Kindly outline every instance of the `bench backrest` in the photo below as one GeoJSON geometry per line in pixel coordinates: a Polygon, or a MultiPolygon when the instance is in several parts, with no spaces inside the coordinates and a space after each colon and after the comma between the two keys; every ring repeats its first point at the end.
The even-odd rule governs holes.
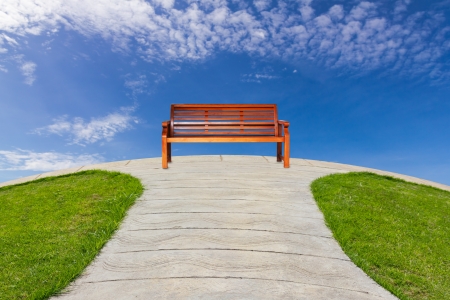
{"type": "Polygon", "coordinates": [[[171,107],[171,117],[170,136],[206,136],[210,135],[219,136],[248,136],[252,135],[263,136],[278,136],[278,117],[276,104],[173,104],[171,107]]]}

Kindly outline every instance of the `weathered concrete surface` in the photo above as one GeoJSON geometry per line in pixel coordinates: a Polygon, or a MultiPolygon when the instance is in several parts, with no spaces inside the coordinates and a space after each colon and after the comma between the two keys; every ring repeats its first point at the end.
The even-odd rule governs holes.
{"type": "MultiPolygon", "coordinates": [[[[130,210],[119,230],[81,277],[59,299],[275,299],[396,299],[370,279],[348,259],[334,239],[313,199],[308,186],[314,179],[331,173],[366,170],[449,189],[450,187],[411,177],[353,166],[300,159],[291,159],[291,168],[285,169],[274,157],[252,156],[190,156],[186,157],[174,157],[168,169],[162,170],[160,158],[125,161],[95,165],[42,174],[38,178],[95,168],[129,173],[141,179],[146,189],[142,196],[130,210]]],[[[28,179],[22,179],[15,182],[22,182],[28,179]]]]}

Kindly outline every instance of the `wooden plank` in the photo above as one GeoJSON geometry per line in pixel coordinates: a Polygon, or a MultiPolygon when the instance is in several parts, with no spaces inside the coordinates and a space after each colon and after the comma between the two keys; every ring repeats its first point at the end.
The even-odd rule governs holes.
{"type": "Polygon", "coordinates": [[[246,126],[242,125],[230,126],[219,126],[205,125],[203,126],[175,126],[174,129],[175,131],[184,130],[191,131],[206,130],[244,130],[242,129],[249,130],[269,130],[275,133],[274,126],[246,126]]]}
{"type": "MultiPolygon", "coordinates": [[[[244,116],[243,119],[245,121],[260,121],[258,120],[264,121],[262,120],[270,121],[270,123],[274,124],[272,120],[273,120],[273,116],[269,116],[262,116],[254,117],[248,116],[250,117],[244,116]]],[[[222,117],[216,116],[218,117],[208,117],[208,120],[219,121],[238,121],[242,119],[239,117],[222,117]]],[[[191,121],[200,120],[204,120],[203,118],[195,117],[175,117],[174,120],[191,121]]]]}
{"type": "Polygon", "coordinates": [[[246,114],[272,114],[274,113],[273,109],[253,110],[231,109],[227,110],[207,109],[201,108],[203,109],[187,110],[175,110],[174,108],[174,113],[178,115],[201,115],[203,111],[204,112],[206,111],[211,112],[211,114],[221,115],[236,114],[242,112],[246,114]]]}
{"type": "Polygon", "coordinates": [[[254,106],[244,107],[221,107],[211,106],[197,107],[193,106],[187,107],[180,107],[174,106],[175,111],[197,111],[201,110],[205,111],[205,110],[226,111],[242,110],[249,111],[259,111],[264,110],[269,111],[273,111],[273,107],[254,106]]]}
{"type": "Polygon", "coordinates": [[[273,120],[274,124],[276,124],[275,131],[275,135],[277,136],[281,135],[279,133],[278,116],[277,107],[276,104],[273,109],[274,110],[273,113],[274,111],[273,120]]]}
{"type": "Polygon", "coordinates": [[[170,127],[170,136],[173,136],[173,132],[174,120],[174,105],[171,105],[171,111],[170,124],[171,122],[170,127]]]}
{"type": "Polygon", "coordinates": [[[263,135],[274,136],[274,131],[237,131],[233,132],[229,131],[197,131],[199,132],[187,131],[185,132],[175,131],[173,136],[184,135],[196,136],[207,135],[213,136],[222,135],[237,135],[235,136],[244,135],[263,135]]]}
{"type": "Polygon", "coordinates": [[[262,137],[264,136],[258,137],[212,137],[206,136],[208,137],[173,137],[167,138],[167,142],[171,143],[174,142],[187,143],[192,142],[196,143],[197,142],[207,142],[205,143],[214,142],[284,142],[284,137],[278,137],[272,136],[262,137]]]}
{"type": "Polygon", "coordinates": [[[229,125],[234,126],[232,125],[257,126],[269,126],[274,127],[275,125],[274,123],[268,122],[213,122],[205,121],[203,122],[174,122],[174,126],[180,126],[178,125],[187,126],[200,126],[207,125],[214,126],[229,125]]]}
{"type": "MultiPolygon", "coordinates": [[[[270,114],[249,115],[244,115],[242,116],[238,114],[228,115],[219,115],[209,114],[209,116],[208,117],[226,120],[233,118],[237,118],[241,119],[241,117],[244,118],[262,118],[273,121],[273,114],[268,115],[270,114]]],[[[190,119],[203,119],[205,118],[205,114],[201,114],[203,115],[191,115],[193,116],[187,115],[181,115],[183,116],[175,115],[174,118],[175,119],[185,118],[190,119]]]]}
{"type": "Polygon", "coordinates": [[[218,109],[240,108],[255,108],[253,109],[262,108],[272,108],[276,107],[276,104],[171,104],[176,108],[184,108],[182,109],[191,108],[195,108],[199,109],[210,108],[210,107],[218,109]]]}
{"type": "MultiPolygon", "coordinates": [[[[174,111],[174,117],[203,117],[207,111],[209,116],[224,116],[222,117],[231,116],[239,116],[240,118],[241,114],[240,111],[233,111],[221,112],[209,110],[203,110],[199,112],[186,112],[174,111]]],[[[272,118],[273,118],[274,114],[273,111],[267,111],[269,112],[264,111],[256,112],[251,111],[251,112],[244,111],[243,115],[248,117],[253,116],[266,116],[272,118]]]]}

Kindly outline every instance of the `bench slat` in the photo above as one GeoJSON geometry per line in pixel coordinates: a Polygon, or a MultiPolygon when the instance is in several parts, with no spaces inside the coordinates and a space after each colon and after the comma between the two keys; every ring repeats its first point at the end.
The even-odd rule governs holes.
{"type": "Polygon", "coordinates": [[[187,132],[181,132],[179,131],[174,133],[174,136],[181,135],[188,135],[192,136],[203,135],[238,135],[236,136],[245,135],[263,135],[274,136],[273,131],[272,132],[260,131],[244,131],[242,132],[238,131],[234,132],[228,131],[210,131],[204,132],[206,131],[194,132],[191,131],[187,132]]]}
{"type": "Polygon", "coordinates": [[[212,130],[263,130],[267,130],[274,131],[274,126],[243,126],[237,125],[239,126],[174,126],[174,130],[176,131],[183,130],[187,131],[212,130]]]}
{"type": "Polygon", "coordinates": [[[273,111],[273,107],[264,107],[258,106],[254,107],[250,106],[238,107],[219,107],[213,106],[199,107],[189,106],[181,107],[176,105],[175,108],[178,111],[205,111],[209,110],[214,111],[236,111],[240,110],[249,111],[263,111],[261,110],[269,111],[273,111]]]}
{"type": "Polygon", "coordinates": [[[240,125],[249,126],[274,126],[274,122],[209,122],[209,119],[208,121],[200,122],[174,122],[174,126],[183,125],[193,125],[191,126],[200,125],[229,125],[236,126],[240,125]]]}
{"type": "Polygon", "coordinates": [[[265,107],[272,108],[276,107],[276,104],[201,104],[197,103],[195,104],[173,104],[173,106],[178,107],[198,107],[202,108],[207,107],[212,107],[216,108],[218,107],[222,108],[222,107],[226,108],[235,107],[265,107]]]}
{"type": "Polygon", "coordinates": [[[266,136],[246,137],[248,136],[228,136],[216,137],[212,140],[210,136],[184,136],[182,137],[168,137],[167,140],[169,142],[181,142],[185,143],[192,142],[283,142],[285,141],[284,137],[266,136]]]}
{"type": "Polygon", "coordinates": [[[225,115],[242,114],[246,115],[259,114],[269,114],[267,115],[273,114],[273,111],[267,110],[254,111],[238,110],[223,111],[209,110],[184,111],[178,110],[173,112],[176,115],[202,115],[206,113],[213,115],[225,115]]]}
{"type": "Polygon", "coordinates": [[[177,120],[203,120],[208,119],[208,120],[212,119],[228,121],[229,120],[237,120],[258,119],[271,121],[273,124],[274,120],[274,119],[273,115],[267,116],[269,115],[259,115],[251,116],[233,115],[226,116],[206,115],[208,116],[202,115],[204,116],[175,116],[174,118],[175,122],[177,120]]]}
{"type": "MultiPolygon", "coordinates": [[[[208,116],[207,120],[210,121],[268,121],[270,120],[273,125],[273,116],[269,117],[263,117],[265,116],[259,117],[246,117],[248,116],[240,117],[238,116],[234,117],[225,117],[227,118],[221,117],[215,117],[208,116]]],[[[195,121],[200,120],[204,121],[205,119],[206,118],[199,119],[201,118],[183,117],[177,117],[173,120],[180,121],[178,120],[185,121],[195,121]]]]}
{"type": "Polygon", "coordinates": [[[193,119],[197,119],[214,118],[227,120],[230,118],[262,118],[266,119],[273,120],[273,114],[271,115],[264,114],[254,115],[243,115],[239,114],[227,115],[210,115],[212,114],[207,115],[203,114],[204,115],[195,115],[189,116],[191,115],[174,116],[174,119],[185,118],[193,119]]]}

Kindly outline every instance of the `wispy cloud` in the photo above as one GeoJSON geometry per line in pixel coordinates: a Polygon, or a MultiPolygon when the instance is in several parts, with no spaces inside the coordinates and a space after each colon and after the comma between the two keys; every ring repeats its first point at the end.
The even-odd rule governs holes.
{"type": "Polygon", "coordinates": [[[31,86],[34,82],[36,79],[35,71],[37,67],[37,66],[34,62],[28,61],[24,59],[24,55],[15,55],[11,58],[17,62],[19,69],[24,77],[25,77],[25,82],[26,84],[31,86]]]}
{"type": "Polygon", "coordinates": [[[94,143],[102,140],[111,141],[116,134],[133,128],[133,124],[137,124],[139,122],[138,118],[132,115],[135,109],[134,105],[133,107],[122,107],[119,112],[111,113],[103,117],[93,118],[88,122],[79,117],[73,118],[71,121],[67,115],[62,116],[54,120],[53,124],[33,130],[33,133],[41,135],[48,134],[54,134],[62,136],[67,136],[71,144],[85,145],[94,143]]]}
{"type": "Polygon", "coordinates": [[[140,75],[136,78],[130,78],[130,77],[129,73],[126,77],[125,83],[125,87],[126,87],[132,91],[133,96],[144,93],[145,92],[148,85],[148,81],[146,77],[146,75],[140,75]]]}
{"type": "Polygon", "coordinates": [[[272,1],[270,0],[254,0],[253,3],[257,10],[260,11],[266,10],[269,6],[270,7],[272,1]]]}
{"type": "Polygon", "coordinates": [[[361,1],[352,6],[332,5],[325,12],[318,14],[313,8],[313,0],[280,1],[255,0],[252,5],[245,2],[220,0],[210,1],[136,0],[123,1],[119,0],[84,1],[82,5],[76,0],[38,2],[30,0],[10,1],[0,4],[0,30],[11,36],[38,35],[63,29],[76,31],[87,36],[100,36],[112,42],[114,48],[123,51],[134,51],[147,60],[177,61],[202,59],[218,51],[245,52],[253,55],[282,57],[287,60],[310,60],[329,68],[337,68],[350,72],[364,72],[381,69],[408,76],[427,76],[436,81],[450,79],[450,66],[443,60],[450,51],[450,34],[444,14],[436,11],[413,11],[409,9],[410,0],[399,0],[395,2],[377,2],[361,1]]]}
{"type": "Polygon", "coordinates": [[[30,86],[33,85],[33,84],[36,79],[35,72],[37,66],[35,63],[28,61],[26,61],[21,64],[20,69],[25,78],[25,83],[30,86]]]}
{"type": "Polygon", "coordinates": [[[104,161],[103,157],[97,154],[85,154],[79,155],[68,153],[64,154],[55,152],[35,152],[27,150],[18,149],[13,151],[4,151],[0,150],[0,170],[19,170],[42,171],[49,171],[74,167],[78,166],[89,165],[104,161]]]}
{"type": "MultiPolygon", "coordinates": [[[[1,47],[5,44],[6,44],[12,47],[14,47],[19,46],[18,42],[14,39],[3,33],[4,34],[0,34],[0,54],[9,52],[8,51],[8,50],[9,49],[1,47]]],[[[1,16],[1,12],[0,14],[1,16]]]]}
{"type": "Polygon", "coordinates": [[[252,82],[261,83],[261,80],[271,80],[279,78],[279,76],[271,75],[268,73],[253,73],[251,74],[243,74],[241,77],[241,81],[244,82],[252,82]]]}

